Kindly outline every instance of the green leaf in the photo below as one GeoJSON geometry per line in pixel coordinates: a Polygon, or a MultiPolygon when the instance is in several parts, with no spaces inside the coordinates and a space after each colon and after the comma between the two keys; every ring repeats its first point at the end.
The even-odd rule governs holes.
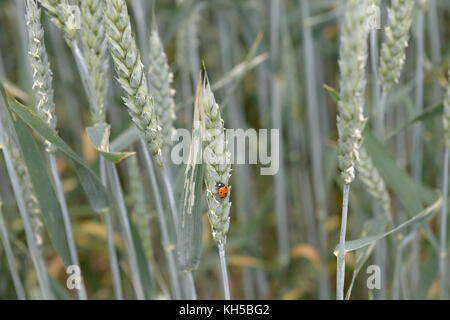
{"type": "MultiPolygon", "coordinates": [[[[352,277],[351,282],[347,291],[346,296],[346,300],[349,300],[355,280],[361,269],[366,262],[370,256],[375,246],[375,242],[374,242],[356,251],[356,261],[352,277]]],[[[363,237],[373,236],[377,234],[381,233],[385,230],[387,223],[386,219],[380,215],[379,217],[373,218],[365,222],[363,227],[362,236],[363,237]]]]}
{"type": "Polygon", "coordinates": [[[109,149],[110,125],[102,124],[86,128],[87,133],[89,138],[95,149],[99,152],[110,162],[115,164],[129,157],[130,156],[135,154],[135,152],[110,152],[109,149]]]}
{"type": "Polygon", "coordinates": [[[434,191],[414,181],[398,166],[393,158],[390,154],[375,137],[370,130],[366,128],[363,133],[364,139],[364,147],[371,158],[375,166],[382,175],[386,182],[394,191],[403,205],[411,216],[423,210],[423,202],[429,204],[436,201],[438,197],[434,191]]]}
{"type": "Polygon", "coordinates": [[[134,223],[130,216],[128,216],[129,224],[130,222],[130,227],[135,248],[139,271],[145,293],[147,299],[151,299],[156,296],[157,290],[155,280],[152,271],[149,267],[149,262],[147,260],[142,244],[141,239],[134,223]]]}
{"type": "Polygon", "coordinates": [[[61,284],[49,274],[48,275],[49,283],[52,291],[55,295],[57,300],[73,300],[73,298],[72,298],[61,284]]]}
{"type": "Polygon", "coordinates": [[[15,129],[19,144],[19,146],[22,151],[23,157],[29,172],[34,191],[40,206],[46,228],[50,237],[51,242],[61,258],[65,266],[72,265],[71,261],[61,209],[51,180],[48,174],[45,163],[43,159],[40,151],[34,139],[25,123],[19,117],[11,117],[13,125],[15,129]]]}
{"type": "Polygon", "coordinates": [[[384,140],[387,141],[409,126],[415,123],[420,121],[424,121],[440,115],[443,113],[443,105],[444,104],[440,103],[432,107],[425,108],[423,112],[410,120],[397,129],[384,140]]]}
{"type": "MultiPolygon", "coordinates": [[[[203,164],[195,164],[193,173],[194,179],[192,183],[185,183],[186,188],[184,197],[181,199],[194,199],[193,204],[185,203],[183,210],[183,214],[178,224],[178,243],[177,245],[179,266],[183,270],[188,271],[197,269],[200,261],[202,246],[202,195],[203,173],[203,164]],[[193,197],[189,197],[191,193],[193,193],[193,197]]],[[[188,180],[191,173],[189,170],[186,175],[186,179],[188,180]]]]}
{"type": "MultiPolygon", "coordinates": [[[[42,137],[49,141],[61,152],[64,157],[72,162],[80,179],[81,183],[90,202],[95,211],[100,211],[110,206],[110,202],[104,186],[96,175],[72,149],[60,138],[56,132],[45,124],[34,112],[11,97],[8,97],[8,107],[30,127],[42,137]]],[[[2,85],[0,85],[3,93],[6,94],[2,85]]]]}
{"type": "MultiPolygon", "coordinates": [[[[377,234],[360,239],[345,242],[344,252],[348,252],[360,249],[372,244],[377,241],[406,227],[422,221],[426,218],[432,216],[437,213],[437,209],[441,206],[442,202],[441,196],[437,201],[427,208],[403,223],[396,227],[386,232],[377,234]]],[[[333,253],[337,256],[339,252],[339,246],[336,246],[333,253]]]]}

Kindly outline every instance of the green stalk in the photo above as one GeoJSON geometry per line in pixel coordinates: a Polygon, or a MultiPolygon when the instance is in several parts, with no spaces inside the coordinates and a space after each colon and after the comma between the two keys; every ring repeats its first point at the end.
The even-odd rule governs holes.
{"type": "MultiPolygon", "coordinates": [[[[110,264],[113,282],[113,286],[116,300],[123,300],[122,287],[121,283],[120,276],[119,266],[114,244],[114,239],[113,237],[114,233],[112,221],[110,213],[110,209],[108,208],[102,212],[106,228],[107,236],[107,241],[109,257],[110,264]]],[[[100,159],[100,174],[103,185],[107,188],[106,162],[105,158],[101,154],[100,159]]]]}
{"type": "Polygon", "coordinates": [[[19,180],[13,164],[8,152],[7,153],[6,148],[2,148],[5,161],[10,179],[21,217],[24,226],[26,239],[28,244],[32,261],[36,270],[40,286],[44,299],[48,300],[53,298],[49,284],[48,275],[46,270],[44,261],[38,248],[32,227],[29,218],[22,192],[21,191],[19,180]]]}
{"type": "MultiPolygon", "coordinates": [[[[380,100],[381,89],[378,77],[378,61],[379,57],[378,52],[378,38],[377,29],[373,28],[370,32],[370,49],[372,77],[372,85],[373,105],[375,109],[375,127],[376,135],[382,142],[384,135],[384,113],[385,93],[383,93],[383,105],[381,105],[380,100]]],[[[381,239],[375,248],[374,257],[374,263],[380,267],[381,275],[381,279],[386,279],[386,256],[387,252],[386,241],[385,239],[381,239]]],[[[386,299],[386,286],[382,285],[381,289],[375,292],[375,297],[382,300],[386,299]]],[[[373,210],[376,216],[382,214],[380,206],[377,202],[373,202],[373,210]]],[[[375,5],[375,0],[371,3],[375,5]]]]}
{"type": "MultiPolygon", "coordinates": [[[[439,19],[435,0],[428,0],[428,24],[429,34],[431,46],[431,60],[433,66],[439,66],[441,62],[441,47],[439,35],[439,19]]],[[[433,98],[437,100],[434,101],[441,101],[441,92],[437,78],[433,82],[433,98]]]]}
{"type": "MultiPolygon", "coordinates": [[[[309,134],[310,139],[312,175],[316,210],[319,223],[321,266],[319,280],[319,293],[320,299],[329,299],[329,294],[330,286],[326,268],[327,252],[327,233],[326,229],[327,213],[325,202],[325,191],[322,164],[322,147],[321,129],[319,111],[320,106],[318,102],[317,90],[316,86],[317,82],[316,75],[314,68],[316,64],[315,59],[315,51],[311,27],[303,26],[302,36],[304,44],[303,46],[304,62],[306,69],[305,76],[305,80],[307,91],[307,110],[309,134]]],[[[304,21],[310,16],[308,0],[301,0],[302,18],[304,21]]]]}
{"type": "Polygon", "coordinates": [[[447,210],[448,188],[449,163],[450,157],[450,149],[446,148],[445,152],[444,161],[444,168],[443,185],[442,190],[443,200],[441,212],[440,229],[440,244],[439,267],[439,273],[440,300],[447,300],[447,286],[448,284],[446,276],[446,271],[447,247],[446,249],[447,241],[447,210]]]}
{"type": "Polygon", "coordinates": [[[88,68],[85,60],[76,40],[71,41],[71,47],[76,63],[82,83],[85,92],[90,106],[96,112],[98,112],[98,108],[96,96],[94,86],[93,86],[91,77],[90,77],[88,68]]]}
{"type": "MultiPolygon", "coordinates": [[[[419,9],[417,19],[416,58],[416,114],[420,114],[423,109],[423,72],[424,50],[424,14],[423,9],[419,9]]],[[[419,182],[422,180],[423,164],[423,139],[422,141],[423,130],[422,126],[419,122],[414,131],[413,142],[413,177],[415,181],[419,182]]],[[[411,247],[412,253],[411,278],[411,290],[415,292],[419,283],[420,249],[420,240],[418,236],[413,239],[411,247]]]]}
{"type": "Polygon", "coordinates": [[[225,252],[224,245],[219,243],[218,247],[219,251],[220,263],[220,267],[221,273],[225,300],[230,300],[230,290],[228,277],[228,273],[227,269],[225,252]]]}
{"type": "MultiPolygon", "coordinates": [[[[280,157],[279,170],[274,176],[275,200],[275,206],[278,246],[280,261],[283,266],[286,266],[290,260],[290,247],[289,238],[288,217],[286,199],[286,194],[283,157],[280,157]]],[[[273,128],[279,130],[281,135],[282,130],[280,86],[279,79],[272,79],[272,88],[271,92],[272,96],[272,114],[273,128]]],[[[282,142],[280,140],[279,155],[283,154],[282,142]]]]}
{"type": "MultiPolygon", "coordinates": [[[[49,153],[48,156],[49,161],[52,175],[55,185],[59,202],[61,207],[65,230],[72,264],[80,267],[80,264],[76,247],[71,225],[70,216],[60,177],[58,173],[56,162],[56,158],[54,154],[49,153]]],[[[83,278],[80,274],[80,289],[77,290],[77,294],[80,300],[87,300],[87,295],[83,278]]]]}
{"type": "Polygon", "coordinates": [[[144,300],[145,296],[139,271],[136,251],[132,237],[131,228],[129,224],[127,208],[126,209],[124,197],[116,167],[111,163],[106,163],[106,167],[111,188],[117,206],[118,216],[122,230],[122,234],[124,239],[128,260],[130,267],[131,277],[137,300],[144,300]]]}
{"type": "MultiPolygon", "coordinates": [[[[151,0],[146,0],[144,4],[142,0],[131,0],[132,8],[134,19],[135,17],[137,32],[138,40],[140,51],[145,53],[149,52],[148,46],[148,42],[147,29],[148,29],[146,21],[146,10],[149,1],[150,8],[152,5],[151,0]]],[[[142,58],[144,66],[147,68],[149,67],[149,58],[148,54],[143,54],[142,58]]]]}
{"type": "Polygon", "coordinates": [[[344,294],[345,272],[345,255],[344,251],[345,245],[345,239],[347,223],[348,204],[349,196],[350,184],[344,184],[343,195],[342,215],[341,220],[341,225],[339,243],[339,252],[337,260],[337,277],[336,284],[337,288],[336,299],[339,300],[344,300],[344,294]]]}
{"type": "Polygon", "coordinates": [[[446,264],[447,254],[447,214],[448,184],[449,165],[450,149],[450,72],[449,70],[447,89],[443,104],[444,105],[443,126],[445,133],[445,143],[444,170],[443,185],[442,189],[443,201],[440,225],[440,255],[439,264],[440,286],[440,299],[447,299],[447,289],[446,284],[448,284],[446,277],[447,268],[446,264]]]}
{"type": "Polygon", "coordinates": [[[161,198],[158,187],[155,173],[153,165],[146,143],[141,138],[141,148],[144,155],[145,161],[147,168],[151,185],[153,192],[158,215],[158,219],[160,227],[163,247],[165,252],[169,269],[169,274],[172,292],[174,299],[178,300],[181,299],[181,294],[180,287],[177,274],[177,270],[174,253],[173,244],[170,240],[169,233],[166,220],[163,209],[161,198]]]}
{"type": "MultiPolygon", "coordinates": [[[[170,177],[167,164],[162,168],[162,176],[163,180],[166,190],[173,221],[174,221],[174,226],[179,226],[178,225],[178,216],[176,204],[174,194],[173,184],[170,177]]],[[[195,283],[193,277],[192,271],[185,271],[183,275],[185,279],[184,283],[188,294],[189,299],[193,300],[197,299],[195,283]]],[[[174,227],[175,231],[178,227],[174,227]]]]}
{"type": "Polygon", "coordinates": [[[0,198],[0,236],[6,257],[6,258],[11,275],[15,291],[19,300],[26,300],[24,289],[18,273],[17,267],[11,246],[10,245],[8,233],[3,215],[2,208],[2,203],[0,198]]]}
{"type": "Polygon", "coordinates": [[[74,84],[72,69],[67,55],[65,51],[63,39],[61,38],[57,28],[52,24],[48,23],[48,29],[55,59],[56,66],[55,70],[58,74],[61,83],[60,83],[64,90],[62,90],[63,101],[67,115],[67,119],[71,119],[67,122],[71,124],[72,135],[75,146],[75,150],[78,154],[82,154],[82,144],[79,133],[83,131],[82,113],[78,99],[75,94],[71,89],[74,84]]]}

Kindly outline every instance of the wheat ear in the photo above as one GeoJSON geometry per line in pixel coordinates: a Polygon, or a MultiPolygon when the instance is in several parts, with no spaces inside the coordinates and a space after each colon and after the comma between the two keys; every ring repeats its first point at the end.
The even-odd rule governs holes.
{"type": "MultiPolygon", "coordinates": [[[[52,85],[52,74],[44,42],[44,31],[40,22],[41,16],[41,11],[38,7],[37,3],[33,0],[26,0],[26,20],[28,35],[28,52],[32,73],[32,87],[37,113],[40,118],[52,129],[56,129],[56,121],[54,97],[52,85]]],[[[46,151],[50,153],[54,153],[55,149],[49,141],[45,141],[46,151]]]]}
{"type": "Polygon", "coordinates": [[[151,89],[156,107],[156,111],[162,130],[162,145],[163,153],[167,154],[169,146],[172,144],[172,137],[175,130],[173,126],[173,122],[175,118],[175,108],[173,99],[174,91],[171,87],[173,76],[169,69],[165,52],[156,27],[156,23],[154,21],[150,38],[150,52],[149,56],[150,62],[149,73],[150,77],[151,89]]]}
{"type": "Polygon", "coordinates": [[[81,36],[86,64],[88,68],[96,99],[95,109],[91,110],[93,123],[97,124],[101,124],[105,123],[106,115],[105,103],[107,87],[107,82],[105,78],[108,71],[107,40],[105,26],[105,13],[106,5],[104,0],[83,0],[79,3],[82,15],[82,27],[81,36]]]}
{"type": "Polygon", "coordinates": [[[359,154],[360,157],[356,167],[359,174],[358,176],[364,184],[368,193],[379,203],[382,209],[383,213],[391,225],[393,224],[391,212],[391,204],[389,194],[384,180],[377,169],[374,165],[370,157],[364,147],[361,147],[359,154]]]}
{"type": "Polygon", "coordinates": [[[107,33],[109,41],[109,50],[112,57],[117,75],[117,80],[126,93],[125,97],[123,97],[124,102],[133,121],[148,145],[151,153],[154,157],[157,164],[162,167],[163,166],[161,150],[162,140],[161,129],[154,108],[153,100],[148,93],[146,77],[134,36],[132,34],[130,20],[126,4],[124,0],[112,0],[107,2],[106,15],[107,29],[107,33]]]}
{"type": "Polygon", "coordinates": [[[405,50],[408,44],[409,36],[409,31],[411,23],[411,14],[414,4],[414,0],[392,0],[391,6],[388,10],[388,25],[385,30],[385,38],[382,44],[379,68],[379,80],[382,87],[382,94],[387,95],[393,85],[398,82],[405,59],[405,50]]]}
{"type": "Polygon", "coordinates": [[[72,13],[70,11],[70,5],[68,0],[39,0],[42,7],[44,7],[51,18],[51,20],[55,25],[56,27],[64,32],[64,36],[66,40],[69,44],[76,38],[77,29],[73,26],[69,25],[68,22],[72,13]]]}
{"type": "Polygon", "coordinates": [[[207,141],[203,153],[206,171],[205,175],[206,189],[206,196],[209,209],[208,216],[211,227],[212,236],[218,246],[221,265],[222,277],[225,295],[225,299],[229,299],[230,295],[229,288],[225,257],[225,247],[230,221],[229,213],[231,205],[229,192],[225,198],[219,198],[218,191],[219,183],[228,184],[231,174],[230,154],[227,150],[227,143],[225,138],[224,123],[220,111],[219,106],[216,102],[208,80],[205,78],[202,95],[203,121],[205,125],[204,141],[207,141]]]}
{"type": "Polygon", "coordinates": [[[344,250],[350,185],[355,176],[355,166],[359,159],[359,150],[362,140],[362,131],[366,122],[363,114],[364,92],[366,82],[365,75],[365,68],[367,57],[367,38],[368,34],[367,17],[367,11],[368,1],[348,0],[346,7],[342,28],[339,65],[340,69],[340,100],[338,104],[339,114],[337,118],[338,137],[338,163],[344,183],[343,196],[342,216],[337,264],[336,297],[339,301],[344,299],[345,262],[344,250]]]}

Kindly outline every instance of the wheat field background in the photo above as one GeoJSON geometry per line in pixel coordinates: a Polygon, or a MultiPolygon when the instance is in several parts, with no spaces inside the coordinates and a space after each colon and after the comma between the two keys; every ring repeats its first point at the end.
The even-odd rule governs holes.
{"type": "Polygon", "coordinates": [[[448,299],[450,288],[447,209],[450,144],[450,1],[441,0],[0,0],[0,288],[0,299],[393,299],[448,299]],[[248,153],[266,147],[279,163],[275,175],[260,174],[269,164],[228,164],[227,129],[278,129],[278,139],[246,144],[248,153]],[[173,162],[179,132],[186,132],[191,140],[184,165],[173,162]],[[204,163],[195,163],[200,155],[195,146],[202,146],[204,163]]]}

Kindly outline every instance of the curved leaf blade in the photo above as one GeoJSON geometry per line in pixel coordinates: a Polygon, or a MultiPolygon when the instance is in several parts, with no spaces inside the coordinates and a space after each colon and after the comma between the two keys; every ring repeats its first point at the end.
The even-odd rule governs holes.
{"type": "Polygon", "coordinates": [[[121,161],[135,154],[135,152],[110,152],[109,149],[110,125],[102,124],[86,128],[87,133],[89,138],[95,149],[103,155],[106,159],[112,163],[116,164],[121,161]]]}
{"type": "Polygon", "coordinates": [[[31,128],[35,131],[42,137],[49,141],[61,152],[63,156],[74,164],[84,190],[92,206],[96,212],[98,212],[110,206],[110,203],[107,191],[97,176],[84,162],[58,135],[54,130],[49,127],[30,109],[20,103],[12,97],[8,97],[8,103],[10,110],[19,117],[31,128]]]}

